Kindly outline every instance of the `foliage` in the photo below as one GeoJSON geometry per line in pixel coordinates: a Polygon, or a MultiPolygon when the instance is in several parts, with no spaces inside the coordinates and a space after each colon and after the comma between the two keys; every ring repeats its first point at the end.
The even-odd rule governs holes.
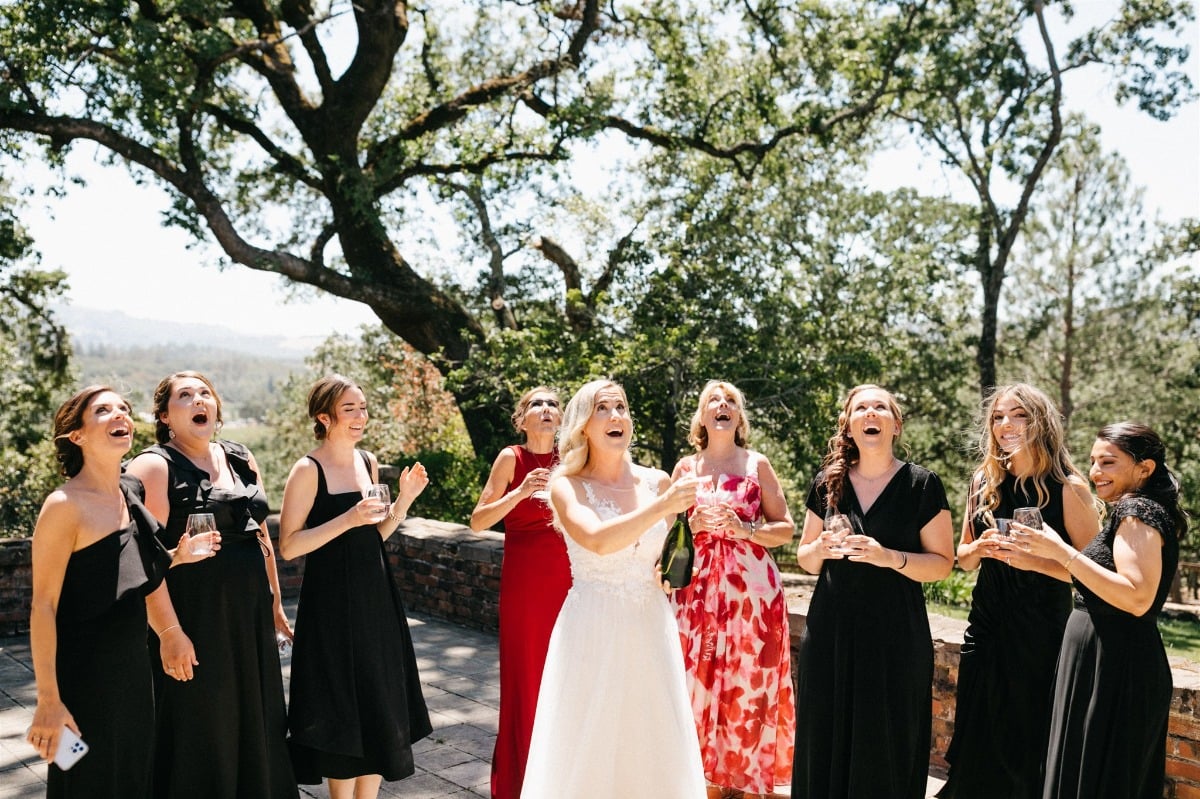
{"type": "Polygon", "coordinates": [[[947,577],[939,581],[922,583],[922,589],[926,602],[956,608],[966,608],[970,606],[973,591],[977,575],[977,571],[967,571],[956,568],[947,577]]]}

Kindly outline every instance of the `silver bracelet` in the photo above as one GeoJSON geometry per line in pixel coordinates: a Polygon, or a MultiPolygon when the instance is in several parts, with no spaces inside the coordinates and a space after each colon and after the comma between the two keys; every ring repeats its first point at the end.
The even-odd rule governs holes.
{"type": "Polygon", "coordinates": [[[1069,567],[1072,562],[1081,554],[1079,550],[1075,550],[1071,556],[1063,563],[1064,568],[1066,568],[1069,572],[1069,567]]]}

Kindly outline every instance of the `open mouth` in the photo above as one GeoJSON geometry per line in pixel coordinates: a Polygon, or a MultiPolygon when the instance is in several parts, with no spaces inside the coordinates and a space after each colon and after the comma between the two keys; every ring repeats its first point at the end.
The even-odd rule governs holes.
{"type": "Polygon", "coordinates": [[[866,435],[878,435],[882,432],[882,428],[878,425],[874,424],[869,424],[863,426],[863,433],[866,435]]]}
{"type": "Polygon", "coordinates": [[[197,425],[204,425],[208,423],[209,417],[207,412],[202,411],[192,415],[192,422],[197,425]]]}
{"type": "Polygon", "coordinates": [[[624,431],[619,429],[615,429],[607,431],[606,436],[613,438],[620,438],[624,436],[624,431]]]}
{"type": "Polygon", "coordinates": [[[731,420],[731,414],[726,412],[722,412],[715,415],[715,420],[719,422],[727,422],[731,420]]]}
{"type": "Polygon", "coordinates": [[[109,432],[109,435],[115,438],[128,438],[131,434],[130,428],[121,427],[119,428],[115,428],[109,432]]]}

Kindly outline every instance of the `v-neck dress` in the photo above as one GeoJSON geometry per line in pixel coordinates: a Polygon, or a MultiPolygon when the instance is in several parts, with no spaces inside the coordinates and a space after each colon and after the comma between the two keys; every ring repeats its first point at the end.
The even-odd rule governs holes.
{"type": "MultiPolygon", "coordinates": [[[[795,799],[920,799],[925,796],[930,749],[933,649],[921,585],[895,570],[842,559],[825,560],[810,606],[799,650],[795,750],[791,797],[795,799]]],[[[865,514],[848,479],[838,509],[849,517],[854,530],[872,536],[884,547],[911,553],[921,552],[920,529],[949,507],[943,484],[934,472],[907,462],[894,475],[865,514]]],[[[824,519],[826,506],[823,472],[815,478],[807,498],[807,508],[824,519]]]]}

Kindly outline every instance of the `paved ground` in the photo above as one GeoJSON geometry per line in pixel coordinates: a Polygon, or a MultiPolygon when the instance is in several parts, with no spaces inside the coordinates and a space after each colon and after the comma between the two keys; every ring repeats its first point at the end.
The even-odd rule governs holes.
{"type": "MultiPolygon", "coordinates": [[[[403,781],[383,784],[380,796],[419,799],[485,797],[489,796],[489,765],[497,724],[499,683],[497,637],[416,614],[410,620],[424,691],[435,732],[415,747],[416,774],[403,781]]],[[[36,700],[28,637],[0,638],[0,799],[43,797],[46,768],[23,740],[36,700]]],[[[303,786],[302,796],[328,798],[324,787],[303,786]]],[[[930,795],[942,782],[931,775],[930,795]]],[[[290,661],[284,658],[285,680],[290,673],[290,661]]],[[[294,605],[288,613],[294,617],[294,605]]]]}

